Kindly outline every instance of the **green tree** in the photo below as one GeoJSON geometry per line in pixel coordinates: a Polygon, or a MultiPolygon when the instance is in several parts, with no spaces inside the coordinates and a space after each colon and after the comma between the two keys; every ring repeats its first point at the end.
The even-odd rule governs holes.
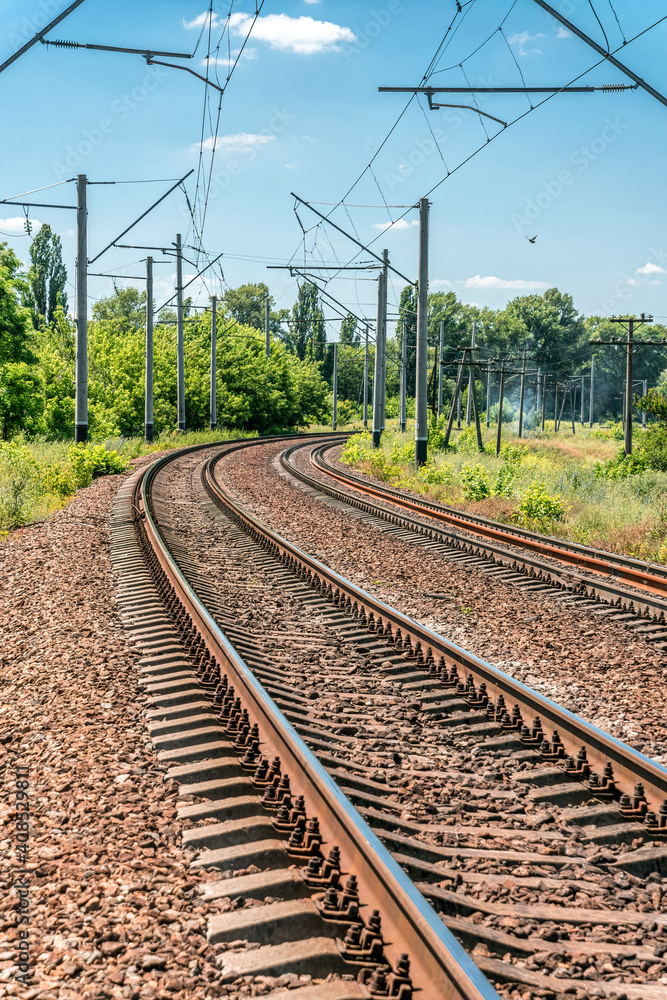
{"type": "Polygon", "coordinates": [[[325,355],[326,336],[324,318],[319,299],[318,288],[310,282],[303,282],[299,287],[297,298],[293,306],[289,329],[283,333],[283,339],[286,345],[301,360],[305,360],[307,356],[321,362],[325,355]]]}
{"type": "Polygon", "coordinates": [[[31,432],[37,429],[43,406],[40,377],[36,368],[35,337],[29,308],[23,305],[28,295],[28,285],[20,273],[21,263],[5,242],[0,245],[0,429],[2,438],[6,440],[20,430],[31,432]]]}
{"type": "Polygon", "coordinates": [[[265,303],[268,296],[269,303],[269,325],[270,333],[274,336],[280,336],[282,323],[290,316],[287,309],[276,310],[274,297],[270,295],[268,285],[261,283],[247,283],[236,288],[227,290],[223,296],[223,302],[229,314],[241,325],[249,326],[259,330],[265,330],[265,303]]]}
{"type": "Polygon", "coordinates": [[[361,343],[361,336],[359,331],[357,318],[352,314],[348,312],[341,322],[339,339],[341,344],[347,344],[356,345],[361,343]]]}
{"type": "Polygon", "coordinates": [[[48,224],[43,224],[30,246],[31,265],[28,276],[29,291],[25,299],[32,307],[34,326],[38,326],[41,318],[49,324],[53,322],[58,303],[67,313],[67,295],[65,289],[67,278],[67,272],[62,260],[62,247],[60,237],[54,233],[48,224]]]}
{"type": "Polygon", "coordinates": [[[112,322],[118,323],[120,328],[126,331],[133,330],[138,330],[144,327],[146,319],[146,292],[131,286],[126,288],[115,288],[112,296],[97,301],[93,307],[93,320],[101,323],[112,322]]]}

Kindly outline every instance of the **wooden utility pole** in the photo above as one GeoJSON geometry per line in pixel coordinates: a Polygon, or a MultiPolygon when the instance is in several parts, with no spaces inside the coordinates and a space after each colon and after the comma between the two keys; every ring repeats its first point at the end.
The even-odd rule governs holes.
{"type": "Polygon", "coordinates": [[[210,367],[210,429],[215,430],[217,426],[217,296],[213,295],[211,299],[211,344],[210,367]]]}
{"type": "Polygon", "coordinates": [[[185,432],[185,396],[184,373],[184,327],[183,304],[182,251],[181,234],[177,234],[176,240],[177,294],[177,429],[185,432]]]}
{"type": "Polygon", "coordinates": [[[472,366],[475,359],[474,349],[476,345],[476,339],[477,325],[474,321],[472,326],[471,343],[470,364],[469,377],[468,394],[466,410],[466,425],[470,427],[471,421],[471,394],[473,390],[474,380],[473,374],[474,370],[472,366]]]}
{"type": "Polygon", "coordinates": [[[438,390],[437,417],[440,417],[442,413],[443,400],[444,366],[444,321],[441,320],[439,334],[439,367],[438,390]]]}
{"type": "Polygon", "coordinates": [[[428,263],[429,241],[429,203],[427,197],[419,200],[419,250],[418,273],[416,374],[415,417],[415,464],[418,469],[427,462],[428,428],[427,395],[428,365],[427,317],[428,299],[428,263]]]}
{"type": "Polygon", "coordinates": [[[153,307],[153,256],[148,256],[146,260],[146,333],[145,356],[145,440],[149,442],[153,441],[154,433],[154,415],[153,411],[154,395],[153,377],[154,361],[154,356],[153,334],[154,330],[153,307]]]}
{"type": "Polygon", "coordinates": [[[525,384],[526,360],[527,352],[525,347],[523,353],[521,374],[520,387],[520,400],[519,413],[518,436],[520,438],[522,437],[523,427],[523,414],[525,394],[525,384]]]}
{"type": "Polygon", "coordinates": [[[449,444],[457,401],[460,397],[460,391],[464,367],[467,356],[467,347],[463,352],[462,358],[458,368],[457,379],[448,419],[444,441],[444,449],[446,450],[449,444]]]}
{"type": "Polygon", "coordinates": [[[505,361],[501,361],[501,368],[499,394],[499,407],[497,425],[497,434],[495,455],[498,457],[500,453],[501,443],[502,423],[504,390],[505,372],[505,361]]]}
{"type": "Polygon", "coordinates": [[[635,346],[656,345],[664,346],[665,341],[641,341],[635,345],[634,338],[635,329],[639,326],[653,322],[653,317],[642,313],[640,317],[611,317],[610,322],[626,326],[627,334],[624,342],[614,338],[608,341],[593,340],[588,343],[599,345],[617,345],[624,343],[626,354],[626,382],[624,398],[624,450],[626,456],[632,454],[632,420],[633,398],[633,358],[635,346]]]}
{"type": "Polygon", "coordinates": [[[382,270],[378,277],[378,294],[376,340],[373,393],[373,416],[372,445],[375,449],[379,447],[384,424],[386,353],[386,322],[387,300],[387,269],[388,251],[383,251],[384,265],[382,270]]]}
{"type": "Polygon", "coordinates": [[[76,271],[76,350],[75,443],[86,442],[88,435],[88,400],[87,317],[88,304],[87,289],[88,266],[87,251],[87,176],[81,173],[77,178],[77,248],[76,271]]]}
{"type": "Polygon", "coordinates": [[[402,322],[402,329],[400,371],[400,386],[399,415],[399,428],[401,433],[405,433],[407,424],[407,332],[405,322],[402,322]]]}

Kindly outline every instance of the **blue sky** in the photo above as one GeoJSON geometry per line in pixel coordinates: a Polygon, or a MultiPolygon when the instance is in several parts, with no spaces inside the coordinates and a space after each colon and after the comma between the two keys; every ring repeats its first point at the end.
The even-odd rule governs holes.
{"type": "MultiPolygon", "coordinates": [[[[450,174],[431,194],[430,290],[454,290],[465,301],[499,308],[512,297],[558,285],[586,313],[650,312],[666,317],[667,255],[665,163],[667,108],[640,89],[621,93],[560,94],[507,129],[470,111],[430,110],[415,98],[400,119],[409,96],[378,93],[377,86],[418,86],[444,38],[430,81],[431,86],[497,85],[563,85],[574,79],[594,85],[630,82],[610,65],[591,68],[599,57],[530,0],[471,0],[457,18],[454,0],[362,0],[266,0],[226,91],[217,128],[218,93],[182,70],[148,67],[141,56],[35,47],[0,76],[2,90],[0,188],[3,199],[86,172],[91,181],[159,180],[163,182],[89,187],[89,254],[91,258],[169,187],[168,181],[196,168],[186,186],[200,231],[213,145],[215,149],[202,243],[211,258],[221,252],[226,286],[266,280],[280,305],[291,306],[297,285],[286,271],[267,271],[266,263],[311,262],[348,263],[358,249],[302,206],[296,219],[291,191],[314,203],[347,203],[334,209],[332,219],[379,253],[386,246],[398,271],[417,277],[417,214],[406,209],[450,174]]],[[[200,43],[190,67],[205,75],[209,33],[205,2],[194,0],[88,0],[49,36],[91,43],[190,52],[200,43]]],[[[560,11],[604,45],[603,28],[613,50],[667,13],[667,1],[595,0],[599,26],[587,0],[554,0],[560,11]]],[[[185,198],[178,190],[122,241],[168,247],[180,230],[188,247],[199,246],[185,198]]],[[[214,3],[211,36],[218,77],[223,82],[254,18],[254,3],[214,3]]],[[[63,0],[3,0],[0,62],[68,4],[63,0]]],[[[617,54],[659,91],[667,91],[667,20],[617,54]]],[[[330,292],[360,315],[375,315],[373,273],[345,273],[330,283],[330,292]]],[[[74,271],[74,212],[35,208],[29,215],[60,232],[71,279],[74,271]]],[[[113,248],[90,269],[141,275],[145,252],[113,248]]],[[[479,97],[481,109],[509,124],[530,107],[525,95],[479,97]]],[[[25,261],[29,255],[21,210],[0,205],[0,231],[25,261]]],[[[191,287],[201,303],[225,289],[217,266],[191,287]]],[[[173,293],[174,267],[172,262],[156,265],[158,305],[173,293]]],[[[33,196],[36,200],[74,204],[74,184],[65,184],[33,196]]],[[[111,293],[109,278],[90,278],[91,300],[111,293]]],[[[186,275],[205,259],[190,248],[186,275]]],[[[403,282],[392,278],[389,301],[396,303],[403,282]]],[[[470,105],[467,95],[441,95],[440,100],[470,105]]]]}

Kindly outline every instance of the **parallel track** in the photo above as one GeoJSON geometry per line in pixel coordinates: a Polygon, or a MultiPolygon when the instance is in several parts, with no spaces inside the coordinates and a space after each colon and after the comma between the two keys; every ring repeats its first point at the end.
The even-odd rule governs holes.
{"type": "MultiPolygon", "coordinates": [[[[425,998],[497,997],[361,817],[258,683],[276,683],[275,669],[249,668],[229,639],[241,633],[232,621],[220,628],[178,566],[160,527],[156,479],[175,457],[166,456],[138,481],[121,521],[140,536],[162,604],[178,621],[178,632],[194,660],[198,680],[182,681],[200,693],[184,695],[206,700],[207,719],[220,714],[223,733],[245,757],[246,785],[252,785],[258,755],[280,758],[283,775],[288,772],[292,793],[305,796],[310,821],[315,813],[320,828],[312,852],[317,859],[321,843],[340,845],[345,865],[357,878],[362,905],[369,900],[382,911],[384,958],[393,968],[395,996],[411,996],[401,974],[403,952],[410,955],[412,982],[425,998]],[[223,690],[231,685],[240,699],[233,713],[223,690]],[[248,736],[250,726],[258,726],[254,743],[248,736]],[[246,710],[245,726],[239,727],[239,711],[246,710]]],[[[619,836],[642,834],[659,842],[667,833],[667,770],[369,595],[277,535],[229,495],[216,477],[216,464],[232,451],[263,443],[266,439],[227,445],[203,467],[203,484],[214,505],[254,543],[267,551],[269,562],[282,564],[292,575],[342,612],[336,618],[358,623],[360,633],[372,633],[374,653],[396,664],[390,672],[421,691],[433,708],[433,719],[442,718],[447,725],[468,723],[507,748],[513,746],[550,766],[564,789],[578,786],[603,802],[618,803],[619,836]]],[[[622,854],[620,870],[660,870],[667,860],[667,852],[660,846],[622,854]]],[[[436,867],[404,856],[407,839],[388,834],[385,838],[405,869],[419,873],[436,867]]],[[[436,905],[458,906],[456,895],[419,885],[436,905]]],[[[178,687],[180,666],[151,667],[153,677],[160,671],[178,687]]],[[[471,925],[452,917],[446,922],[462,938],[469,939],[471,925]]],[[[507,975],[503,962],[479,962],[495,978],[507,975]]],[[[161,712],[179,695],[154,693],[161,712]]],[[[173,741],[178,710],[171,707],[172,719],[162,730],[173,741]]],[[[361,810],[390,831],[395,821],[377,818],[377,809],[361,810]]],[[[305,873],[306,884],[314,891],[319,881],[305,873]]],[[[213,774],[217,765],[204,759],[204,772],[213,774]]],[[[214,815],[203,806],[196,806],[196,816],[214,815]]],[[[230,751],[217,744],[214,755],[230,751]]],[[[203,844],[208,830],[199,831],[203,844]]]]}
{"type": "Polygon", "coordinates": [[[281,455],[281,463],[287,472],[316,492],[322,493],[372,516],[434,539],[462,553],[490,560],[514,573],[521,573],[544,584],[568,591],[582,598],[609,604],[623,612],[646,617],[655,623],[655,627],[642,630],[651,641],[667,646],[667,568],[644,564],[637,560],[559,540],[470,515],[342,471],[323,456],[335,443],[311,448],[311,463],[318,472],[346,487],[345,492],[304,473],[293,464],[292,455],[305,445],[292,446],[281,455]],[[429,520],[425,521],[402,512],[407,510],[429,520]],[[384,505],[373,504],[369,497],[380,499],[384,505]],[[447,524],[443,529],[433,522],[447,524]]]}

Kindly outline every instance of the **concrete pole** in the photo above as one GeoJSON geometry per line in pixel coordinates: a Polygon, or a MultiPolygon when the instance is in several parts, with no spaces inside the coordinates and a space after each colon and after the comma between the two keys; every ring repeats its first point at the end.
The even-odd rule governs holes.
{"type": "Polygon", "coordinates": [[[582,374],[581,381],[581,389],[580,412],[580,423],[582,427],[584,424],[584,408],[585,386],[585,379],[582,374]]]}
{"type": "Polygon", "coordinates": [[[365,335],[364,364],[363,379],[363,427],[367,430],[368,422],[368,385],[369,363],[369,328],[366,324],[365,335]]]}
{"type": "Polygon", "coordinates": [[[462,381],[463,371],[467,356],[468,349],[464,347],[461,361],[459,364],[456,383],[449,414],[445,434],[443,446],[445,450],[448,448],[453,425],[454,415],[457,399],[460,399],[460,389],[462,381]]]}
{"type": "Polygon", "coordinates": [[[443,399],[444,365],[444,321],[440,321],[439,353],[439,367],[438,390],[437,415],[439,419],[442,413],[443,399]]]}
{"type": "Polygon", "coordinates": [[[382,364],[381,373],[381,431],[385,431],[386,415],[386,392],[387,352],[386,348],[387,334],[387,309],[389,252],[385,249],[383,252],[384,291],[383,296],[383,347],[381,359],[382,364]]]}
{"type": "Polygon", "coordinates": [[[386,351],[386,311],[387,277],[386,269],[383,270],[378,277],[378,296],[374,374],[373,397],[373,415],[372,446],[375,448],[379,447],[384,423],[384,405],[385,383],[382,376],[385,367],[384,358],[386,351]]]}
{"type": "Polygon", "coordinates": [[[487,370],[487,381],[486,404],[486,422],[487,430],[490,426],[491,386],[491,372],[490,361],[489,366],[487,370]]]}
{"type": "Polygon", "coordinates": [[[428,305],[428,262],[429,240],[429,203],[427,198],[421,198],[419,204],[419,251],[418,274],[417,327],[415,419],[415,464],[417,468],[425,464],[427,460],[428,428],[427,397],[428,375],[427,309],[428,305]]]}
{"type": "Polygon", "coordinates": [[[524,348],[523,352],[522,367],[520,385],[520,401],[519,412],[518,437],[521,438],[523,431],[523,415],[525,395],[525,383],[526,361],[526,349],[524,348]]]}
{"type": "Polygon", "coordinates": [[[541,429],[543,433],[545,429],[546,394],[546,387],[545,376],[542,376],[541,379],[542,384],[541,411],[541,429]]]}
{"type": "Polygon", "coordinates": [[[505,362],[501,361],[501,368],[499,394],[499,407],[497,425],[497,434],[495,455],[498,457],[500,452],[501,444],[502,425],[503,405],[504,391],[505,369],[505,362]]]}
{"type": "Polygon", "coordinates": [[[471,366],[469,372],[469,379],[468,394],[466,412],[466,425],[471,426],[471,396],[474,389],[474,378],[473,374],[474,370],[472,366],[475,357],[474,352],[476,341],[477,324],[474,322],[472,327],[471,344],[471,351],[470,356],[471,366]]]}
{"type": "Polygon", "coordinates": [[[554,433],[558,432],[558,382],[556,382],[555,387],[554,410],[554,433]]]}
{"type": "Polygon", "coordinates": [[[153,309],[153,258],[148,256],[146,262],[146,335],[145,358],[145,440],[149,442],[153,441],[154,433],[154,415],[153,410],[154,396],[153,375],[154,361],[153,356],[154,352],[153,337],[154,326],[153,309]]]}
{"type": "Polygon", "coordinates": [[[591,359],[591,384],[590,388],[589,411],[589,427],[592,428],[594,420],[594,379],[595,375],[594,370],[594,358],[591,359]]]}
{"type": "Polygon", "coordinates": [[[633,399],[633,342],[634,322],[631,318],[628,323],[628,329],[626,349],[626,381],[625,404],[625,436],[624,434],[625,455],[632,455],[632,421],[633,399]]]}
{"type": "Polygon", "coordinates": [[[270,356],[270,320],[269,297],[268,294],[265,300],[265,349],[267,360],[270,356]]]}
{"type": "Polygon", "coordinates": [[[79,174],[77,178],[77,249],[76,272],[76,353],[75,368],[76,376],[75,417],[75,443],[86,442],[88,435],[88,371],[87,348],[87,269],[88,265],[87,254],[87,179],[85,174],[79,174]]]}
{"type": "Polygon", "coordinates": [[[406,433],[407,416],[406,412],[407,368],[407,333],[405,321],[402,325],[400,373],[400,391],[399,414],[399,428],[401,433],[406,433]]]}
{"type": "MultiPolygon", "coordinates": [[[[642,428],[646,430],[647,418],[646,410],[642,409],[641,415],[642,419],[642,428]]],[[[644,378],[643,383],[643,396],[645,397],[648,392],[648,380],[644,378]]]]}
{"type": "Polygon", "coordinates": [[[217,426],[217,296],[212,296],[211,301],[211,344],[210,367],[210,429],[215,430],[217,426]]]}
{"type": "Polygon", "coordinates": [[[177,292],[177,429],[185,432],[185,397],[184,374],[184,334],[182,260],[182,249],[181,234],[177,234],[176,242],[177,292]]]}
{"type": "Polygon", "coordinates": [[[333,347],[334,351],[333,376],[333,415],[332,426],[334,431],[337,429],[337,413],[338,391],[338,344],[334,343],[333,347]]]}

